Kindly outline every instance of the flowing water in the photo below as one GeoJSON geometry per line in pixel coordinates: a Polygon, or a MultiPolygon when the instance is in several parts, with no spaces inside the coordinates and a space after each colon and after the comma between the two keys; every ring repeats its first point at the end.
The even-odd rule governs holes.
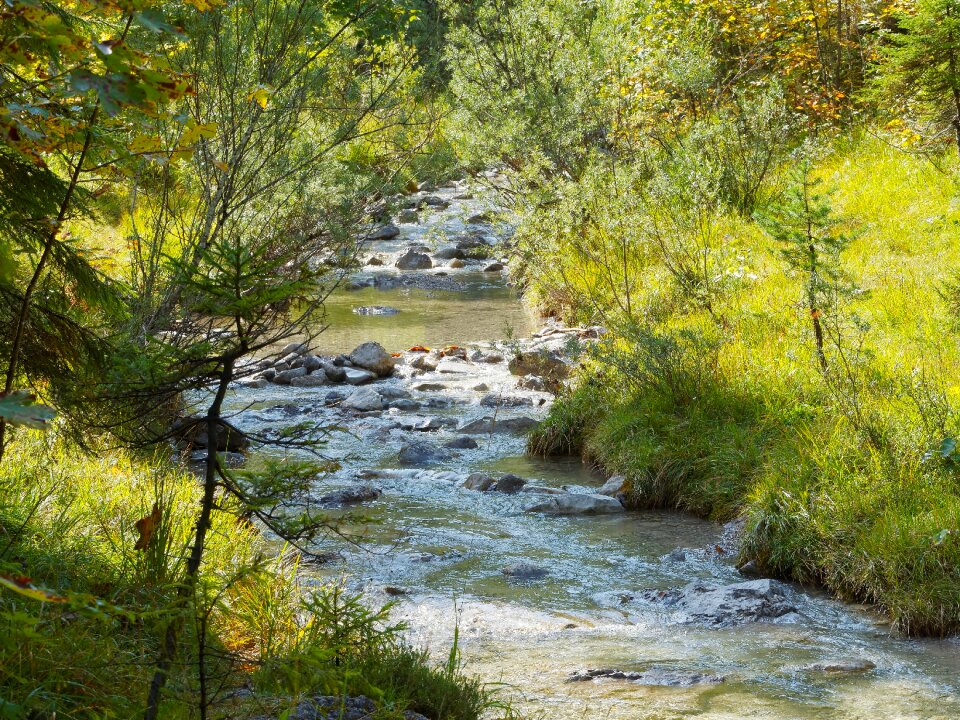
{"type": "MultiPolygon", "coordinates": [[[[544,494],[477,492],[459,487],[469,472],[513,472],[537,486],[591,493],[604,481],[574,459],[544,460],[525,456],[522,436],[505,432],[475,436],[478,448],[447,450],[447,456],[426,467],[400,467],[397,450],[416,439],[438,446],[457,436],[456,426],[482,416],[543,418],[552,398],[548,394],[518,389],[504,363],[446,363],[435,371],[418,374],[409,364],[416,354],[406,353],[395,377],[371,385],[385,396],[408,392],[416,406],[361,414],[324,402],[331,388],[237,387],[227,401],[240,428],[281,428],[307,417],[339,423],[349,430],[335,437],[327,452],[342,461],[343,469],[324,479],[317,495],[369,481],[384,491],[379,499],[351,508],[359,544],[330,540],[317,549],[335,553],[335,560],[317,568],[319,578],[343,574],[377,600],[400,595],[396,615],[410,624],[410,638],[444,657],[457,628],[468,670],[496,683],[528,714],[548,718],[814,718],[819,719],[960,718],[960,644],[895,638],[883,620],[865,608],[840,603],[815,590],[792,587],[789,598],[799,611],[776,621],[716,629],[681,622],[654,603],[624,602],[624,596],[648,588],[677,588],[697,579],[725,585],[743,581],[727,555],[716,552],[722,528],[686,515],[662,512],[559,518],[524,511],[544,494]],[[663,687],[611,679],[568,683],[569,673],[590,668],[702,672],[724,677],[722,682],[663,687]],[[838,661],[868,661],[876,667],[865,672],[833,673],[811,669],[811,664],[838,661]],[[502,568],[521,561],[547,570],[545,577],[524,581],[503,575],[502,568]],[[430,431],[408,429],[433,419],[430,431]]],[[[364,268],[355,286],[386,278],[379,286],[337,292],[328,305],[328,329],[317,342],[318,351],[338,353],[373,338],[395,353],[417,344],[432,346],[453,343],[509,353],[533,323],[502,274],[480,272],[482,262],[402,274],[389,266],[407,244],[441,245],[472,228],[464,219],[482,208],[481,201],[453,199],[463,188],[449,188],[436,193],[453,204],[415,224],[401,225],[400,237],[374,245],[387,266],[364,268]],[[354,307],[393,306],[395,315],[358,315],[354,307]]],[[[488,226],[474,226],[493,240],[498,231],[488,226]]],[[[560,345],[548,338],[519,344],[560,345]]]]}

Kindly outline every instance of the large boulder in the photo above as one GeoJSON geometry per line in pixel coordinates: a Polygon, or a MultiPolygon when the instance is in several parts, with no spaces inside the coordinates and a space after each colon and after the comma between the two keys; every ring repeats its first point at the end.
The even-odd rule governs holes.
{"type": "Polygon", "coordinates": [[[373,241],[388,240],[397,237],[400,233],[400,229],[394,225],[389,223],[379,227],[372,231],[368,238],[373,241]]]}
{"type": "Polygon", "coordinates": [[[398,258],[395,265],[398,269],[407,270],[414,270],[429,269],[433,267],[433,263],[429,256],[416,250],[411,248],[398,258]]]}
{"type": "Polygon", "coordinates": [[[354,366],[372,371],[380,377],[386,377],[392,374],[397,361],[377,342],[368,342],[360,345],[350,353],[349,360],[354,366]]]}
{"type": "Polygon", "coordinates": [[[760,621],[768,621],[797,613],[797,608],[791,603],[787,586],[774,580],[760,579],[722,586],[702,581],[695,581],[682,588],[669,590],[648,590],[641,594],[644,598],[666,607],[679,614],[680,621],[705,625],[712,627],[724,627],[760,621]]]}
{"type": "Polygon", "coordinates": [[[621,513],[625,511],[619,500],[607,496],[594,494],[567,493],[562,495],[555,495],[527,509],[527,512],[534,512],[558,515],[587,515],[621,513]]]}
{"type": "Polygon", "coordinates": [[[454,259],[462,259],[466,256],[463,250],[454,246],[447,246],[438,249],[433,254],[435,259],[449,260],[454,259]]]}

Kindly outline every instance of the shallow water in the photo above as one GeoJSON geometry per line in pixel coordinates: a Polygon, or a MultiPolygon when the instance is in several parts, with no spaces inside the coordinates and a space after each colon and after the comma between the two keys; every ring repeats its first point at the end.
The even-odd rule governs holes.
{"type": "MultiPolygon", "coordinates": [[[[793,587],[790,598],[800,612],[782,621],[716,629],[681,623],[656,605],[623,601],[621,595],[646,588],[674,588],[699,579],[725,584],[743,581],[728,557],[715,550],[722,528],[675,512],[648,512],[599,517],[546,517],[524,511],[541,496],[523,491],[514,495],[472,492],[459,486],[473,470],[516,473],[539,486],[582,492],[594,491],[604,480],[575,459],[537,459],[524,455],[524,438],[509,434],[478,435],[479,448],[457,451],[430,468],[405,469],[398,466],[397,449],[414,439],[438,444],[457,436],[455,428],[418,433],[393,427],[413,415],[461,422],[485,415],[543,417],[551,399],[547,394],[519,390],[504,364],[465,363],[458,373],[433,372],[414,377],[408,364],[401,365],[396,377],[371,387],[406,388],[424,407],[415,412],[352,413],[322,404],[330,388],[236,388],[227,402],[240,428],[279,428],[307,417],[344,424],[350,431],[339,435],[326,451],[343,462],[343,469],[322,481],[316,494],[355,484],[361,475],[384,491],[380,499],[351,509],[357,544],[328,539],[317,550],[337,552],[338,560],[315,568],[318,579],[345,575],[354,587],[367,589],[373,601],[387,601],[386,587],[402,592],[395,614],[410,624],[409,637],[445,658],[457,626],[467,670],[506,685],[503,692],[533,717],[600,720],[655,718],[873,720],[880,718],[960,719],[960,645],[955,641],[912,641],[894,638],[880,618],[862,607],[842,604],[815,590],[793,587]],[[571,671],[602,667],[623,670],[661,669],[706,672],[725,676],[722,684],[653,688],[620,680],[566,682],[571,671]],[[877,668],[860,674],[828,674],[803,669],[816,662],[867,659],[877,668]],[[541,580],[517,581],[500,572],[505,566],[522,560],[549,571],[541,580]],[[490,393],[529,400],[529,407],[489,409],[479,404],[490,393]],[[415,390],[420,383],[440,383],[440,389],[415,390]],[[670,552],[685,547],[682,561],[670,552]]],[[[318,344],[324,352],[344,351],[371,338],[396,351],[414,344],[438,345],[504,339],[503,324],[513,321],[526,335],[525,312],[502,276],[462,272],[454,276],[467,290],[363,290],[338,294],[330,304],[331,329],[318,344]],[[366,318],[352,313],[353,305],[397,306],[400,315],[366,318]]],[[[440,228],[462,231],[465,208],[456,204],[446,213],[437,213],[423,226],[404,226],[402,236],[380,248],[388,255],[440,228]]]]}

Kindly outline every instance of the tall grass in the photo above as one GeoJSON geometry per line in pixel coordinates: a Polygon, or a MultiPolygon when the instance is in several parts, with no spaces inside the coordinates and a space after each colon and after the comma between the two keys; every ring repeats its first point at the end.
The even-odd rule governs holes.
{"type": "MultiPolygon", "coordinates": [[[[736,274],[716,309],[717,321],[703,312],[671,305],[671,292],[658,265],[636,268],[635,299],[647,324],[674,338],[711,320],[720,332],[715,355],[649,360],[649,344],[628,325],[613,325],[618,334],[582,369],[580,386],[560,400],[530,443],[535,452],[580,452],[611,472],[624,473],[631,483],[630,501],[637,507],[673,507],[722,520],[741,514],[748,518],[742,553],[777,575],[822,583],[841,596],[877,603],[903,632],[940,636],[960,630],[960,481],[955,464],[941,462],[933,449],[960,430],[960,361],[956,320],[943,293],[960,263],[960,210],[952,175],[921,158],[907,156],[870,139],[841,141],[813,169],[832,192],[833,207],[856,237],[840,258],[845,270],[861,290],[834,313],[843,339],[827,373],[819,371],[809,321],[802,308],[801,279],[787,272],[770,241],[751,220],[737,216],[719,220],[735,252],[736,274]],[[698,368],[694,392],[677,393],[675,374],[691,373],[698,368]]],[[[590,297],[591,270],[582,266],[558,274],[570,297],[590,297]],[[568,286],[583,279],[582,293],[568,286]]],[[[582,303],[573,312],[585,320],[599,319],[582,303]]]]}

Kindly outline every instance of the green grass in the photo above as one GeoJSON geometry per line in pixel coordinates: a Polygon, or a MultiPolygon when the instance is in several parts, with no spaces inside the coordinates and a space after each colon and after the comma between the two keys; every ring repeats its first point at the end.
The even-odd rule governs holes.
{"type": "MultiPolygon", "coordinates": [[[[140,459],[106,449],[89,456],[49,435],[23,434],[11,445],[0,468],[0,575],[29,578],[33,586],[65,596],[69,602],[40,602],[0,586],[0,717],[127,718],[140,717],[191,537],[200,489],[196,479],[164,457],[140,459]],[[156,501],[163,516],[146,550],[137,550],[134,522],[150,513],[156,501]]],[[[337,583],[306,583],[295,554],[273,546],[225,507],[215,513],[194,607],[208,615],[209,674],[222,691],[253,686],[254,696],[215,701],[211,717],[241,718],[284,711],[305,694],[366,694],[379,702],[383,719],[402,717],[402,710],[417,709],[435,720],[477,720],[482,716],[511,717],[508,703],[500,703],[488,687],[463,672],[454,649],[453,660],[441,664],[403,642],[402,628],[391,624],[388,609],[372,608],[337,583]]],[[[188,618],[180,635],[179,659],[168,682],[162,718],[196,717],[196,624],[188,618]]]]}
{"type": "MultiPolygon", "coordinates": [[[[841,259],[849,275],[863,291],[844,308],[847,364],[835,353],[826,380],[817,369],[808,317],[802,310],[799,278],[788,275],[769,240],[751,220],[733,216],[717,220],[744,273],[718,301],[718,323],[701,311],[678,309],[661,267],[646,260],[638,266],[634,302],[659,333],[674,336],[713,324],[719,337],[712,355],[691,346],[673,355],[646,344],[628,328],[581,370],[579,386],[559,401],[531,441],[531,451],[543,453],[580,453],[612,473],[624,473],[631,484],[630,501],[637,508],[670,507],[721,520],[741,515],[747,519],[743,554],[775,575],[823,584],[841,597],[876,603],[904,633],[940,636],[960,631],[960,471],[928,453],[960,429],[960,355],[957,351],[957,322],[942,294],[960,263],[960,209],[952,177],[923,159],[905,155],[872,140],[846,140],[815,168],[833,194],[834,209],[858,235],[841,259]]],[[[534,298],[596,297],[597,271],[558,251],[531,279],[534,298]],[[566,262],[563,274],[551,269],[566,262]]],[[[598,321],[594,307],[575,303],[565,314],[582,321],[598,321]]]]}

